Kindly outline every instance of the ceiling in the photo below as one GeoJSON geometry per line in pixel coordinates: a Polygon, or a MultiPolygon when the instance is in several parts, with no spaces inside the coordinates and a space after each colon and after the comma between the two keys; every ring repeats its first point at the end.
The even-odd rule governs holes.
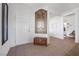
{"type": "Polygon", "coordinates": [[[79,3],[16,3],[16,5],[20,6],[24,6],[28,8],[26,9],[33,10],[41,8],[44,8],[48,10],[49,10],[50,17],[51,16],[55,16],[60,15],[66,11],[76,8],[78,8],[79,7],[79,3]]]}

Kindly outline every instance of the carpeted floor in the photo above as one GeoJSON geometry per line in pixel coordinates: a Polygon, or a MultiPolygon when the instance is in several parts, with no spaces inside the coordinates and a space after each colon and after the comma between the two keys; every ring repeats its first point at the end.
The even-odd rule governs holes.
{"type": "Polygon", "coordinates": [[[50,40],[50,44],[48,46],[44,46],[34,45],[31,43],[32,44],[27,44],[21,45],[14,47],[11,48],[7,55],[10,56],[61,56],[68,55],[66,56],[73,55],[79,55],[79,45],[74,43],[74,39],[70,38],[65,38],[64,40],[55,38],[53,37],[51,37],[50,40]]]}

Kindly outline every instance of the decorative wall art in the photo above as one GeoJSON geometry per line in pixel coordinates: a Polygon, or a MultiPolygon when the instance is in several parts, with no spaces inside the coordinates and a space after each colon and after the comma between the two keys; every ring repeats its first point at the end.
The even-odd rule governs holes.
{"type": "Polygon", "coordinates": [[[40,34],[47,34],[47,11],[43,9],[40,9],[36,11],[35,14],[35,33],[40,34]]]}

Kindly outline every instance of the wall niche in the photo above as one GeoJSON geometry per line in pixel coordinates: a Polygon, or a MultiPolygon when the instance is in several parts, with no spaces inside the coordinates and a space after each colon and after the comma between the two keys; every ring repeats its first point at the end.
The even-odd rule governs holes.
{"type": "Polygon", "coordinates": [[[40,34],[47,34],[47,11],[43,9],[40,9],[36,11],[35,14],[35,33],[40,34]]]}

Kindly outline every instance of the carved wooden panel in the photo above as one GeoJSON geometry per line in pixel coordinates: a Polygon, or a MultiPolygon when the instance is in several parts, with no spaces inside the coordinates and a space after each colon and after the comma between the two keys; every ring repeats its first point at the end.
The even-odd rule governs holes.
{"type": "Polygon", "coordinates": [[[47,11],[43,9],[39,9],[39,10],[35,12],[35,33],[41,33],[46,34],[47,32],[47,11]]]}
{"type": "Polygon", "coordinates": [[[47,38],[45,37],[35,37],[34,39],[34,43],[33,41],[34,45],[46,45],[47,47],[47,38]]]}

